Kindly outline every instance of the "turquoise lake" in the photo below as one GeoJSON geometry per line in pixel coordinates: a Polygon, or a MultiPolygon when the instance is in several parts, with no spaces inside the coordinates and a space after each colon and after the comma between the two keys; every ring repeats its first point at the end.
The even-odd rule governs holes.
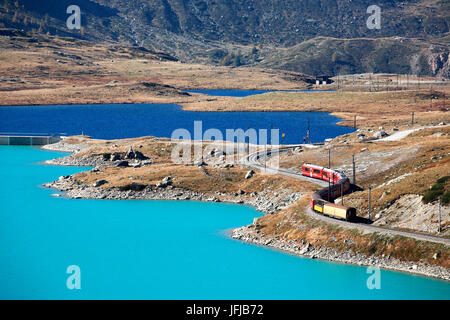
{"type": "Polygon", "coordinates": [[[60,176],[78,172],[85,169],[42,165],[42,161],[64,155],[28,147],[4,147],[0,148],[0,201],[0,299],[450,299],[450,284],[446,282],[397,272],[381,271],[381,290],[369,290],[366,285],[367,277],[366,268],[301,258],[267,248],[244,243],[227,238],[227,230],[251,223],[253,218],[262,215],[248,206],[191,202],[76,200],[52,196],[55,191],[42,188],[42,184],[56,179],[60,176]],[[81,268],[81,290],[70,290],[66,288],[67,268],[72,264],[81,268]]]}

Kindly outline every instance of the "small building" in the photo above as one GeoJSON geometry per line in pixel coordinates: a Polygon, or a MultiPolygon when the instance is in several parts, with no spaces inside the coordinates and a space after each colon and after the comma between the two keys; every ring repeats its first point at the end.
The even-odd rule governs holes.
{"type": "Polygon", "coordinates": [[[320,76],[316,76],[316,85],[324,85],[333,83],[332,79],[331,81],[331,76],[322,75],[320,76]]]}

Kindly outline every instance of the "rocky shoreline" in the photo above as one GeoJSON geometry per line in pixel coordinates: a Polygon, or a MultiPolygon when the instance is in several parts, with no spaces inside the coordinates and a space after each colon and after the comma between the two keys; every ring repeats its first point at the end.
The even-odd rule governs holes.
{"type": "Polygon", "coordinates": [[[94,186],[80,185],[70,176],[62,176],[58,181],[43,184],[44,187],[58,190],[64,192],[64,196],[73,199],[123,200],[166,200],[189,201],[195,201],[251,205],[258,211],[267,214],[273,214],[288,207],[301,198],[304,194],[287,192],[283,195],[278,194],[274,195],[269,195],[265,192],[257,194],[248,195],[242,194],[232,194],[220,192],[213,192],[205,193],[182,189],[171,186],[157,187],[159,186],[147,186],[141,190],[121,190],[115,187],[109,188],[99,188],[94,186]]]}
{"type": "Polygon", "coordinates": [[[255,220],[254,224],[232,230],[230,234],[231,238],[253,244],[266,246],[293,254],[299,256],[314,259],[319,259],[334,262],[364,266],[369,266],[409,273],[440,279],[441,280],[450,281],[450,271],[443,267],[426,264],[419,262],[412,262],[402,261],[391,257],[367,256],[363,254],[355,253],[351,251],[340,252],[332,248],[321,246],[315,246],[308,242],[304,242],[301,244],[291,240],[287,241],[279,238],[266,235],[257,229],[257,223],[255,220]]]}
{"type": "MultiPolygon", "coordinates": [[[[186,201],[219,202],[234,204],[243,204],[252,206],[258,211],[267,214],[273,214],[288,207],[303,197],[303,194],[286,189],[275,192],[270,192],[266,191],[258,193],[247,194],[242,191],[236,193],[214,192],[198,192],[174,187],[171,183],[171,177],[165,177],[166,181],[162,181],[156,185],[133,188],[131,184],[129,190],[122,190],[116,187],[106,188],[102,188],[102,181],[98,181],[93,185],[84,185],[80,184],[71,176],[62,176],[58,180],[42,185],[45,187],[55,189],[63,192],[66,197],[74,199],[130,200],[171,200],[186,201]]],[[[71,150],[75,153],[65,157],[45,161],[45,163],[50,165],[71,166],[94,167],[93,172],[98,171],[105,167],[119,165],[123,160],[112,161],[93,155],[79,157],[74,154],[85,149],[85,146],[75,145],[68,145],[60,142],[59,144],[49,145],[44,148],[48,150],[68,152],[71,150]]],[[[127,166],[139,167],[153,164],[150,160],[135,160],[127,161],[127,166]]]]}
{"type": "MultiPolygon", "coordinates": [[[[304,196],[299,193],[293,193],[288,190],[278,193],[262,192],[258,194],[253,194],[213,192],[204,193],[176,188],[170,184],[147,186],[141,190],[121,190],[115,187],[109,188],[101,188],[101,184],[95,185],[81,185],[70,176],[62,176],[56,181],[44,184],[44,187],[55,189],[63,192],[66,197],[74,199],[132,200],[166,200],[189,201],[218,202],[249,205],[261,212],[267,214],[273,214],[288,207],[304,196]]],[[[412,262],[402,261],[391,257],[367,256],[349,251],[341,252],[329,247],[314,246],[310,243],[304,243],[300,244],[294,241],[287,241],[262,234],[257,228],[256,220],[254,224],[232,230],[230,234],[231,238],[249,243],[266,246],[300,256],[309,258],[362,266],[371,266],[415,274],[450,281],[450,271],[444,267],[430,265],[418,262],[412,262]]],[[[43,149],[74,153],[66,157],[49,160],[45,162],[51,165],[95,167],[94,171],[105,166],[113,165],[112,161],[107,161],[95,156],[76,157],[76,153],[85,149],[84,145],[68,145],[61,142],[57,144],[47,146],[43,149]]],[[[141,161],[135,161],[133,165],[146,165],[141,161]]]]}

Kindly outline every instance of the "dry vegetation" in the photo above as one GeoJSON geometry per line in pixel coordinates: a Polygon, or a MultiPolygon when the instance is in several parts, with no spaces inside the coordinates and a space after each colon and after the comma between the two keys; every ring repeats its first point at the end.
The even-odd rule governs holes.
{"type": "Polygon", "coordinates": [[[89,42],[71,39],[46,36],[38,36],[37,38],[19,37],[0,37],[0,105],[59,104],[116,103],[181,103],[208,100],[208,96],[200,95],[189,96],[180,91],[186,89],[214,89],[218,88],[241,89],[299,89],[306,88],[306,76],[295,73],[252,68],[235,68],[185,64],[175,61],[165,54],[117,45],[95,44],[89,42]]]}
{"type": "MultiPolygon", "coordinates": [[[[450,174],[450,126],[420,130],[412,133],[401,141],[383,142],[360,142],[356,137],[356,133],[350,134],[337,138],[330,144],[317,149],[310,149],[299,154],[290,153],[283,156],[280,162],[281,166],[299,172],[302,163],[314,163],[324,166],[328,166],[328,156],[327,147],[332,149],[332,167],[345,172],[348,176],[352,178],[352,154],[355,154],[357,184],[365,190],[346,195],[344,202],[358,209],[358,215],[362,217],[368,217],[368,186],[372,187],[371,219],[377,224],[378,220],[388,227],[394,222],[384,217],[384,212],[405,195],[424,195],[435,184],[437,180],[450,174]]],[[[423,231],[424,226],[416,223],[425,223],[431,226],[435,235],[437,231],[437,207],[435,201],[432,215],[425,216],[418,208],[412,209],[406,217],[399,217],[398,219],[412,219],[410,223],[404,223],[406,229],[423,231]],[[412,218],[417,210],[417,221],[412,218]]],[[[446,204],[442,209],[442,229],[441,236],[450,236],[450,208],[446,204]]],[[[444,186],[444,191],[450,190],[448,181],[444,186]]],[[[394,209],[393,215],[397,214],[394,209]]]]}
{"type": "MultiPolygon", "coordinates": [[[[338,92],[308,93],[279,92],[243,98],[213,98],[199,94],[185,95],[180,89],[234,89],[272,89],[285,90],[307,88],[301,76],[290,73],[250,68],[213,67],[201,65],[190,65],[168,60],[166,56],[123,47],[94,45],[85,42],[43,36],[37,42],[27,38],[0,37],[0,105],[114,103],[180,103],[186,110],[213,111],[314,111],[331,112],[345,120],[342,125],[353,125],[353,116],[357,115],[358,127],[366,129],[382,126],[391,134],[394,127],[401,129],[410,128],[411,111],[415,113],[416,126],[450,122],[447,100],[450,88],[419,89],[399,91],[365,92],[342,91],[338,92]]],[[[374,212],[380,212],[405,194],[423,194],[441,177],[449,175],[450,133],[448,127],[418,131],[400,142],[386,142],[372,143],[359,141],[354,133],[333,140],[333,167],[343,167],[351,162],[351,153],[368,162],[368,171],[358,173],[358,183],[364,188],[373,185],[374,212]],[[387,185],[382,184],[405,174],[410,174],[400,181],[387,185]],[[438,131],[446,135],[435,136],[438,131]]],[[[91,155],[127,151],[130,145],[150,158],[154,164],[138,168],[105,167],[98,172],[82,172],[74,178],[85,185],[103,179],[109,181],[99,188],[121,187],[134,183],[153,185],[170,175],[175,187],[192,191],[233,193],[242,190],[247,194],[269,190],[287,189],[307,194],[318,188],[312,184],[281,176],[258,173],[250,180],[244,179],[246,169],[238,167],[228,168],[187,166],[171,164],[170,156],[173,145],[166,139],[146,138],[110,141],[88,140],[73,137],[65,142],[82,143],[92,147],[76,156],[91,155]]],[[[448,247],[402,238],[387,238],[377,235],[363,235],[355,231],[335,227],[308,217],[304,212],[308,199],[304,198],[293,206],[275,215],[267,215],[258,220],[264,233],[330,247],[369,254],[386,255],[402,259],[425,262],[450,267],[448,247]],[[438,259],[431,258],[437,252],[441,253],[438,259]],[[343,241],[352,238],[352,244],[343,241]]],[[[297,167],[304,162],[327,165],[327,156],[322,148],[283,158],[281,164],[287,168],[297,167]]],[[[367,210],[367,190],[346,196],[345,202],[356,206],[363,217],[367,210]]],[[[444,234],[449,236],[450,226],[447,222],[444,226],[444,234]]]]}
{"type": "Polygon", "coordinates": [[[184,109],[194,111],[300,111],[328,112],[343,119],[342,125],[353,126],[353,121],[355,114],[357,117],[357,126],[366,128],[377,127],[381,125],[389,127],[396,126],[405,126],[411,122],[411,112],[415,113],[415,123],[423,124],[432,122],[437,123],[444,121],[450,121],[449,104],[448,98],[450,93],[450,87],[441,87],[437,89],[419,89],[399,91],[379,92],[350,92],[346,91],[332,92],[275,92],[241,98],[218,98],[213,101],[204,101],[192,103],[183,103],[184,109]]]}
{"type": "MultiPolygon", "coordinates": [[[[259,193],[265,191],[273,192],[288,189],[294,192],[306,193],[314,187],[309,183],[298,184],[298,180],[277,175],[272,175],[257,173],[250,179],[244,179],[249,170],[235,165],[227,168],[206,165],[201,167],[194,165],[174,164],[171,159],[172,150],[175,145],[166,139],[152,138],[153,137],[143,138],[106,141],[102,140],[92,140],[85,137],[72,137],[65,140],[65,143],[80,145],[84,143],[85,150],[77,153],[75,157],[84,157],[88,156],[101,157],[105,154],[118,153],[125,154],[131,146],[134,151],[138,151],[153,161],[151,165],[136,168],[130,167],[121,168],[112,166],[105,167],[96,172],[86,171],[75,175],[74,179],[83,185],[92,185],[95,181],[106,180],[107,183],[98,188],[124,187],[133,183],[145,186],[154,186],[166,177],[171,176],[174,188],[210,194],[218,193],[233,194],[242,189],[247,196],[254,192],[259,193]]],[[[203,150],[209,147],[209,143],[204,143],[203,150]]],[[[237,155],[235,159],[239,159],[243,155],[237,155]]]]}
{"type": "Polygon", "coordinates": [[[376,233],[364,234],[356,230],[352,230],[334,226],[311,218],[303,212],[309,201],[305,198],[289,208],[276,215],[267,215],[258,219],[258,228],[263,234],[281,239],[289,240],[293,240],[300,244],[304,242],[308,242],[315,246],[321,246],[330,247],[342,251],[351,251],[355,253],[362,253],[368,256],[376,255],[379,256],[396,258],[405,261],[409,261],[422,262],[450,268],[450,252],[445,245],[428,242],[418,241],[410,238],[382,236],[376,233]],[[439,257],[433,258],[437,252],[439,257]]]}

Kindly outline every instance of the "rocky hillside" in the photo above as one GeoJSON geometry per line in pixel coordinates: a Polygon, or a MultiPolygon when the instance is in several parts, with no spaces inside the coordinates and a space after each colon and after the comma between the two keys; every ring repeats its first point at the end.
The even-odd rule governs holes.
{"type": "Polygon", "coordinates": [[[443,78],[450,78],[450,61],[448,45],[428,42],[423,40],[396,37],[392,38],[372,38],[342,39],[318,37],[284,50],[268,51],[260,64],[272,68],[297,71],[307,74],[330,74],[339,75],[371,72],[376,73],[395,73],[421,75],[431,75],[443,78]]]}
{"type": "Polygon", "coordinates": [[[382,72],[419,72],[430,75],[448,76],[448,58],[450,3],[443,0],[379,0],[376,4],[382,8],[381,28],[372,30],[367,27],[366,22],[369,16],[367,9],[374,2],[367,0],[354,1],[348,0],[130,0],[44,0],[37,2],[33,0],[0,0],[0,27],[13,28],[36,32],[78,37],[98,41],[103,40],[124,42],[166,52],[182,60],[230,65],[259,64],[308,73],[313,75],[371,71],[376,69],[382,72]],[[72,4],[80,6],[82,13],[82,30],[67,30],[65,22],[68,16],[65,9],[72,4]],[[369,46],[370,50],[365,50],[366,43],[356,39],[375,39],[369,46]],[[407,40],[407,44],[396,43],[397,36],[407,40]],[[398,60],[406,58],[411,61],[391,63],[390,59],[398,60]],[[323,37],[339,40],[322,41],[323,37]],[[436,60],[434,54],[441,55],[440,61],[436,60]],[[384,57],[388,52],[391,56],[387,61],[384,57]]]}

